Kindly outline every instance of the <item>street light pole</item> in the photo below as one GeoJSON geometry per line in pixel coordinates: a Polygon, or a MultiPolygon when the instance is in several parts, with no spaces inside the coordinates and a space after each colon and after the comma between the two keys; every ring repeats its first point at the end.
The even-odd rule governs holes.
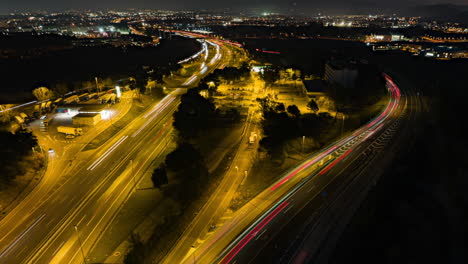
{"type": "Polygon", "coordinates": [[[130,163],[132,166],[132,172],[133,178],[132,176],[133,180],[133,182],[136,186],[135,175],[135,171],[133,169],[133,158],[132,160],[131,158],[130,163]]]}
{"type": "Polygon", "coordinates": [[[304,152],[305,136],[303,136],[302,139],[302,152],[304,152]]]}
{"type": "Polygon", "coordinates": [[[134,184],[136,190],[136,181],[134,172],[133,159],[130,160],[132,171],[132,177],[134,184]]]}
{"type": "Polygon", "coordinates": [[[342,127],[341,131],[341,135],[343,135],[344,131],[344,122],[345,116],[343,112],[342,115],[342,124],[341,129],[342,127]]]}
{"type": "Polygon", "coordinates": [[[74,225],[75,230],[77,234],[78,239],[80,246],[80,251],[81,251],[84,263],[87,264],[85,256],[83,249],[82,242],[79,234],[77,225],[74,225]]]}
{"type": "Polygon", "coordinates": [[[99,101],[100,97],[99,92],[100,94],[98,83],[98,79],[96,76],[95,79],[96,86],[98,98],[99,101]]]}

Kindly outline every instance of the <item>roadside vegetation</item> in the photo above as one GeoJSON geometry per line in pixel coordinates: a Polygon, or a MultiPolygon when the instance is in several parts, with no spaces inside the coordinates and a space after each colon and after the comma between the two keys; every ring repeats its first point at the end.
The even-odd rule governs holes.
{"type": "MultiPolygon", "coordinates": [[[[228,67],[222,70],[216,70],[201,80],[198,86],[187,91],[181,98],[181,102],[177,110],[174,114],[174,121],[173,125],[176,131],[175,140],[177,144],[176,149],[167,155],[163,163],[153,170],[151,177],[154,188],[158,188],[166,200],[170,200],[174,210],[168,210],[167,214],[159,217],[163,220],[155,228],[150,238],[146,241],[142,241],[137,237],[133,236],[132,248],[125,257],[125,264],[144,263],[150,263],[154,258],[159,259],[170,249],[177,238],[184,231],[184,227],[191,221],[189,212],[196,210],[209,196],[226,165],[223,158],[221,162],[214,165],[208,161],[206,157],[211,157],[216,151],[217,144],[229,134],[232,127],[238,125],[241,118],[237,109],[216,105],[210,95],[218,93],[216,89],[218,85],[243,79],[248,77],[250,72],[246,64],[240,68],[232,68],[228,67]],[[208,168],[210,164],[217,168],[208,168]]],[[[223,151],[219,155],[226,156],[230,154],[223,151]]]]}
{"type": "Polygon", "coordinates": [[[30,133],[23,131],[14,134],[4,131],[0,131],[0,143],[1,141],[0,155],[0,217],[4,215],[7,208],[26,188],[30,183],[32,181],[39,179],[45,164],[45,157],[43,153],[37,145],[37,139],[30,133]]]}
{"type": "MultiPolygon", "coordinates": [[[[28,157],[36,152],[32,150],[37,146],[37,140],[31,133],[25,132],[21,132],[14,134],[0,130],[0,142],[2,142],[2,146],[0,149],[0,188],[11,183],[17,176],[22,175],[29,169],[39,169],[42,165],[42,161],[37,164],[31,164],[32,166],[27,165],[28,157]]],[[[37,155],[38,158],[43,155],[37,155]]]]}
{"type": "MultiPolygon", "coordinates": [[[[304,49],[286,50],[285,46],[288,41],[279,42],[285,54],[279,55],[268,55],[255,51],[254,46],[250,47],[258,64],[268,65],[260,71],[259,76],[271,92],[266,96],[257,99],[262,116],[260,124],[262,133],[258,152],[251,170],[243,185],[239,188],[235,198],[231,203],[230,210],[235,211],[276,180],[284,173],[315,152],[328,145],[341,136],[361,126],[380,113],[388,102],[385,81],[382,75],[382,69],[373,63],[357,63],[356,68],[358,73],[351,87],[344,87],[338,83],[332,82],[326,82],[326,87],[322,94],[309,96],[297,88],[296,81],[323,79],[325,63],[331,58],[351,59],[336,51],[332,58],[328,47],[313,47],[313,50],[323,50],[314,61],[303,60],[311,55],[312,51],[305,51],[306,47],[298,45],[304,49]],[[285,98],[284,93],[292,94],[285,98]],[[295,100],[302,105],[295,105],[295,100]]],[[[353,54],[358,54],[363,51],[357,46],[358,52],[353,54]]],[[[271,50],[279,50],[271,46],[271,50]]],[[[296,44],[297,40],[290,43],[296,44]]],[[[257,41],[251,41],[248,45],[257,41]]],[[[259,40],[262,44],[267,43],[259,40]]]]}

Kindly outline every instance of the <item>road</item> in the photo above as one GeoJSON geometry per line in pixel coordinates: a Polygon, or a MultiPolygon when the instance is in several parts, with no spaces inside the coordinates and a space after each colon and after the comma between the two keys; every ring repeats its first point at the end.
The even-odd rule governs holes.
{"type": "MultiPolygon", "coordinates": [[[[206,236],[209,236],[213,228],[217,228],[216,225],[225,212],[234,196],[238,187],[242,182],[246,175],[250,165],[250,155],[255,154],[256,147],[249,145],[249,137],[252,130],[255,130],[253,122],[254,107],[248,107],[248,114],[245,120],[242,133],[239,137],[238,144],[236,144],[233,157],[230,161],[229,167],[224,174],[220,182],[213,193],[196,215],[190,224],[179,238],[172,249],[164,258],[162,263],[168,264],[181,262],[191,253],[193,249],[199,242],[204,240],[206,236]]],[[[253,93],[246,99],[249,104],[256,99],[257,94],[253,93]]],[[[218,41],[217,45],[222,45],[218,41]]],[[[242,57],[239,59],[242,61],[242,57]]]]}
{"type": "MultiPolygon", "coordinates": [[[[101,147],[95,150],[75,153],[75,160],[72,166],[65,162],[59,162],[61,154],[50,154],[51,164],[44,179],[39,186],[0,222],[0,263],[81,263],[87,252],[98,236],[115,214],[121,203],[125,201],[137,183],[142,172],[149,166],[153,158],[162,152],[171,134],[172,114],[176,109],[181,95],[185,89],[177,89],[134,120],[101,147]]],[[[220,56],[219,60],[209,66],[204,73],[195,73],[199,78],[226,62],[220,56]]]]}
{"type": "MultiPolygon", "coordinates": [[[[387,106],[381,114],[367,124],[327,147],[287,173],[237,212],[233,218],[194,251],[190,256],[185,259],[184,263],[270,263],[281,262],[281,258],[289,260],[296,252],[290,253],[291,250],[298,248],[291,242],[299,239],[304,230],[308,231],[324,215],[322,211],[329,207],[335,197],[340,197],[344,190],[353,183],[361,181],[361,172],[371,164],[376,156],[392,137],[396,131],[407,108],[406,97],[402,97],[398,88],[387,75],[387,84],[391,97],[387,106]]],[[[340,217],[339,211],[329,210],[336,217],[340,217]]],[[[317,231],[323,235],[322,229],[317,231]]]]}

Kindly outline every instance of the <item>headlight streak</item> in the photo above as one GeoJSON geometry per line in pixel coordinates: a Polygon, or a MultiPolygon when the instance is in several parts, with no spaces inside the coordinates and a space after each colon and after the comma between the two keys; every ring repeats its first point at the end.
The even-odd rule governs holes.
{"type": "Polygon", "coordinates": [[[121,144],[129,137],[127,136],[123,136],[110,148],[105,152],[92,164],[86,169],[88,170],[92,170],[96,168],[105,158],[109,155],[121,144]]]}

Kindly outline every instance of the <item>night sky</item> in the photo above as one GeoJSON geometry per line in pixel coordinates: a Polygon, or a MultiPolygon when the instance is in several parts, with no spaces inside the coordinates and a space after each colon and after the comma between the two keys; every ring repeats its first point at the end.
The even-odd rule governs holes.
{"type": "Polygon", "coordinates": [[[0,0],[0,12],[20,11],[25,10],[57,10],[77,8],[82,9],[95,9],[140,8],[164,9],[177,10],[187,10],[211,8],[234,8],[249,7],[262,8],[266,9],[283,8],[310,9],[311,8],[352,9],[367,8],[375,9],[382,8],[390,8],[423,5],[439,3],[447,3],[468,5],[468,0],[233,0],[229,1],[223,0],[126,0],[0,0]]]}

